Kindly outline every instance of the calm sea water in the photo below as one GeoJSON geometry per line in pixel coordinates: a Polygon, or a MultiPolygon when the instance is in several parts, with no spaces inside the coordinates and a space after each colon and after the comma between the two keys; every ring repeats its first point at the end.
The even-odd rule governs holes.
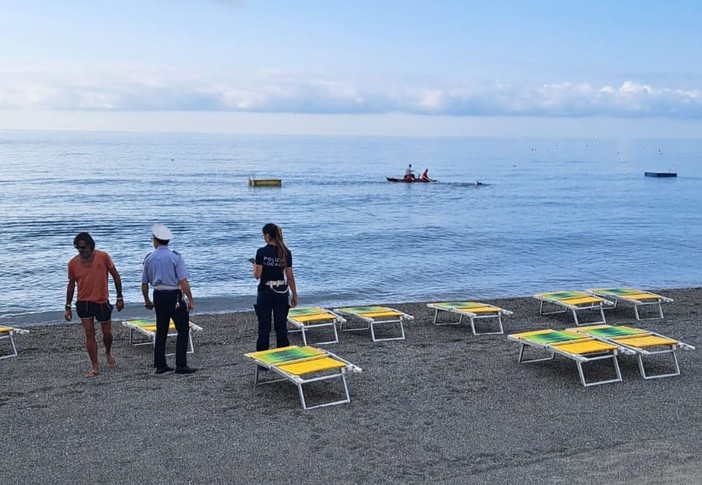
{"type": "Polygon", "coordinates": [[[198,312],[251,310],[256,288],[247,260],[262,243],[260,229],[267,221],[279,223],[293,252],[301,305],[333,305],[522,296],[542,291],[609,285],[629,285],[647,288],[699,286],[702,282],[701,250],[702,246],[702,140],[497,139],[356,138],[156,134],[26,132],[0,131],[0,323],[61,322],[65,295],[67,261],[75,254],[71,240],[79,231],[90,231],[100,249],[110,252],[122,276],[127,307],[116,319],[148,314],[141,306],[140,285],[141,263],[150,247],[150,226],[157,221],[169,225],[176,236],[171,245],[184,255],[188,264],[198,312]],[[436,184],[394,184],[385,181],[386,176],[401,176],[408,162],[439,180],[436,184]],[[246,180],[251,176],[283,178],[282,188],[249,188],[246,180]],[[679,172],[675,179],[644,178],[645,170],[679,172]]]}

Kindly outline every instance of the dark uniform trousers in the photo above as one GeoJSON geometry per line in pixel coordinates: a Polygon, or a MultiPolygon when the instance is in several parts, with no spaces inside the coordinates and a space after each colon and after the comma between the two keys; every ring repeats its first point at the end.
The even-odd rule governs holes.
{"type": "Polygon", "coordinates": [[[189,336],[189,315],[186,304],[183,300],[181,290],[154,290],[153,295],[153,300],[156,317],[156,333],[154,355],[154,367],[161,369],[167,367],[165,352],[167,336],[171,318],[173,321],[177,330],[176,353],[176,367],[187,367],[187,352],[189,336]]]}
{"type": "Polygon", "coordinates": [[[287,328],[287,319],[289,308],[289,290],[283,293],[279,293],[267,288],[258,290],[257,297],[257,302],[254,306],[258,319],[259,324],[258,329],[258,338],[256,346],[256,351],[269,350],[269,341],[271,329],[271,324],[273,319],[276,334],[277,348],[289,346],[289,342],[287,328]]]}

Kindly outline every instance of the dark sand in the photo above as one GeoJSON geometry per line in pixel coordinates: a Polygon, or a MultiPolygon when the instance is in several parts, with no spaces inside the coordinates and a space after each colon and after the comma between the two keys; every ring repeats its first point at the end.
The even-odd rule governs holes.
{"type": "MultiPolygon", "coordinates": [[[[116,369],[108,369],[101,351],[102,375],[88,380],[83,376],[89,368],[80,324],[32,327],[30,334],[17,336],[20,357],[0,361],[1,456],[0,479],[1,484],[48,483],[427,483],[702,483],[702,360],[699,352],[678,352],[682,376],[644,382],[633,357],[620,357],[624,382],[583,389],[573,361],[558,357],[552,362],[517,364],[518,345],[503,335],[473,336],[468,326],[433,326],[431,309],[420,303],[391,305],[417,317],[407,325],[407,340],[372,344],[369,332],[342,333],[340,343],[325,347],[363,368],[363,373],[349,376],[352,403],[302,411],[295,386],[285,382],[253,388],[254,365],[242,356],[253,349],[257,324],[253,312],[218,315],[193,315],[192,320],[205,328],[195,335],[196,354],[189,356],[189,364],[201,368],[195,375],[153,374],[151,346],[129,348],[127,330],[114,324],[116,369]]],[[[608,323],[628,323],[673,337],[702,349],[702,334],[699,316],[702,288],[660,291],[676,300],[664,306],[666,319],[636,323],[630,305],[607,312],[608,323]]],[[[537,300],[523,298],[490,301],[516,313],[505,319],[506,334],[546,327],[573,327],[571,316],[539,316],[537,300]]],[[[300,344],[299,336],[292,334],[292,344],[300,344]]]]}

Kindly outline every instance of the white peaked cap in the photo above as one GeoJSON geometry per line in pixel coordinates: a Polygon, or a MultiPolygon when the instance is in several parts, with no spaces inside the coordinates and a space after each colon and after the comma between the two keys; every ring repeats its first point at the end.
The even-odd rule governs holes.
{"type": "Polygon", "coordinates": [[[168,227],[163,224],[158,223],[153,225],[152,232],[153,236],[160,240],[169,241],[173,239],[173,235],[171,231],[168,227]]]}

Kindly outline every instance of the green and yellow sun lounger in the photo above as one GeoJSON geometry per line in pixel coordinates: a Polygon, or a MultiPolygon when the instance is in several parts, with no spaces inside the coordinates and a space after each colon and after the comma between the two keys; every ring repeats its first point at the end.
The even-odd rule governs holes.
{"type": "Polygon", "coordinates": [[[520,349],[518,359],[518,363],[529,363],[555,359],[556,354],[560,355],[575,361],[582,385],[586,387],[615,382],[621,382],[622,378],[617,358],[618,353],[633,353],[618,346],[586,335],[569,330],[560,330],[545,329],[508,335],[508,339],[520,343],[520,349]],[[583,364],[608,359],[612,360],[616,377],[587,382],[583,370],[583,364]],[[549,352],[550,357],[526,359],[524,357],[526,347],[531,347],[549,352]]]}
{"type": "MultiPolygon", "coordinates": [[[[151,345],[155,345],[156,331],[156,324],[155,320],[140,319],[121,321],[123,326],[129,329],[129,346],[151,345]],[[146,337],[147,341],[140,340],[136,341],[134,338],[134,331],[146,337]]],[[[194,353],[194,348],[192,334],[195,331],[203,331],[202,327],[190,322],[188,353],[194,353]]],[[[171,320],[168,331],[167,338],[177,336],[177,332],[173,320],[171,320]]],[[[166,355],[174,355],[172,352],[166,355]]]]}
{"type": "Polygon", "coordinates": [[[346,321],[343,317],[329,310],[319,307],[298,307],[289,309],[287,321],[296,329],[292,331],[300,331],[305,346],[308,344],[307,336],[307,332],[312,329],[318,329],[327,327],[333,330],[333,340],[315,343],[316,345],[334,343],[338,342],[337,324],[341,325],[346,321]]]}
{"type": "Polygon", "coordinates": [[[569,329],[575,332],[627,349],[637,356],[640,372],[644,379],[651,379],[681,375],[676,350],[695,350],[695,347],[657,333],[627,326],[594,325],[569,329]],[[647,375],[643,359],[667,354],[671,354],[675,368],[674,372],[651,375],[647,375]]]}
{"type": "Polygon", "coordinates": [[[616,308],[618,302],[623,301],[634,305],[635,315],[637,320],[644,320],[663,319],[664,317],[661,303],[673,302],[673,299],[643,290],[632,288],[620,287],[622,288],[597,288],[586,290],[590,294],[610,299],[614,301],[614,308],[616,308]],[[658,310],[657,316],[645,318],[641,318],[639,311],[639,307],[645,306],[652,306],[658,310]]]}
{"type": "Polygon", "coordinates": [[[14,335],[25,334],[29,333],[29,330],[22,329],[15,327],[0,325],[0,340],[9,340],[12,349],[11,353],[0,355],[0,359],[3,359],[17,356],[18,354],[17,348],[14,341],[14,335]]]}
{"type": "Polygon", "coordinates": [[[346,377],[348,373],[361,373],[361,368],[323,349],[309,346],[289,346],[270,350],[260,351],[244,354],[247,358],[251,359],[257,366],[253,385],[266,384],[286,380],[296,385],[302,406],[304,410],[351,402],[346,377]],[[325,402],[308,407],[303,386],[316,382],[324,381],[331,379],[341,379],[343,386],[343,398],[325,402]],[[261,380],[261,376],[263,370],[273,371],[280,378],[261,380]]]}
{"type": "Polygon", "coordinates": [[[404,340],[405,336],[403,322],[410,320],[414,320],[413,316],[392,308],[381,306],[359,306],[355,307],[347,307],[334,309],[334,312],[344,315],[356,320],[360,320],[367,325],[361,328],[344,329],[342,324],[342,331],[359,331],[370,330],[371,335],[373,342],[392,340],[404,340]],[[376,336],[375,327],[379,325],[386,326],[399,326],[400,336],[378,338],[376,336]]]}
{"type": "Polygon", "coordinates": [[[503,315],[512,315],[512,312],[493,305],[483,303],[468,301],[452,301],[448,302],[437,302],[428,304],[426,306],[435,310],[433,322],[436,325],[458,325],[462,323],[464,317],[468,317],[474,335],[500,334],[504,334],[502,318],[503,315]],[[498,326],[498,330],[489,332],[477,332],[476,327],[475,320],[495,320],[498,326]],[[459,320],[455,321],[439,323],[438,319],[440,313],[459,314],[459,320]]]}
{"type": "Polygon", "coordinates": [[[576,325],[582,325],[578,320],[577,312],[598,312],[601,320],[593,322],[588,322],[585,324],[601,324],[606,323],[605,315],[603,310],[605,306],[609,307],[613,307],[614,303],[604,298],[581,291],[556,291],[558,292],[541,293],[534,295],[534,298],[540,301],[540,315],[548,315],[564,313],[571,311],[576,325]],[[551,311],[544,311],[545,304],[561,308],[560,309],[551,311]]]}

